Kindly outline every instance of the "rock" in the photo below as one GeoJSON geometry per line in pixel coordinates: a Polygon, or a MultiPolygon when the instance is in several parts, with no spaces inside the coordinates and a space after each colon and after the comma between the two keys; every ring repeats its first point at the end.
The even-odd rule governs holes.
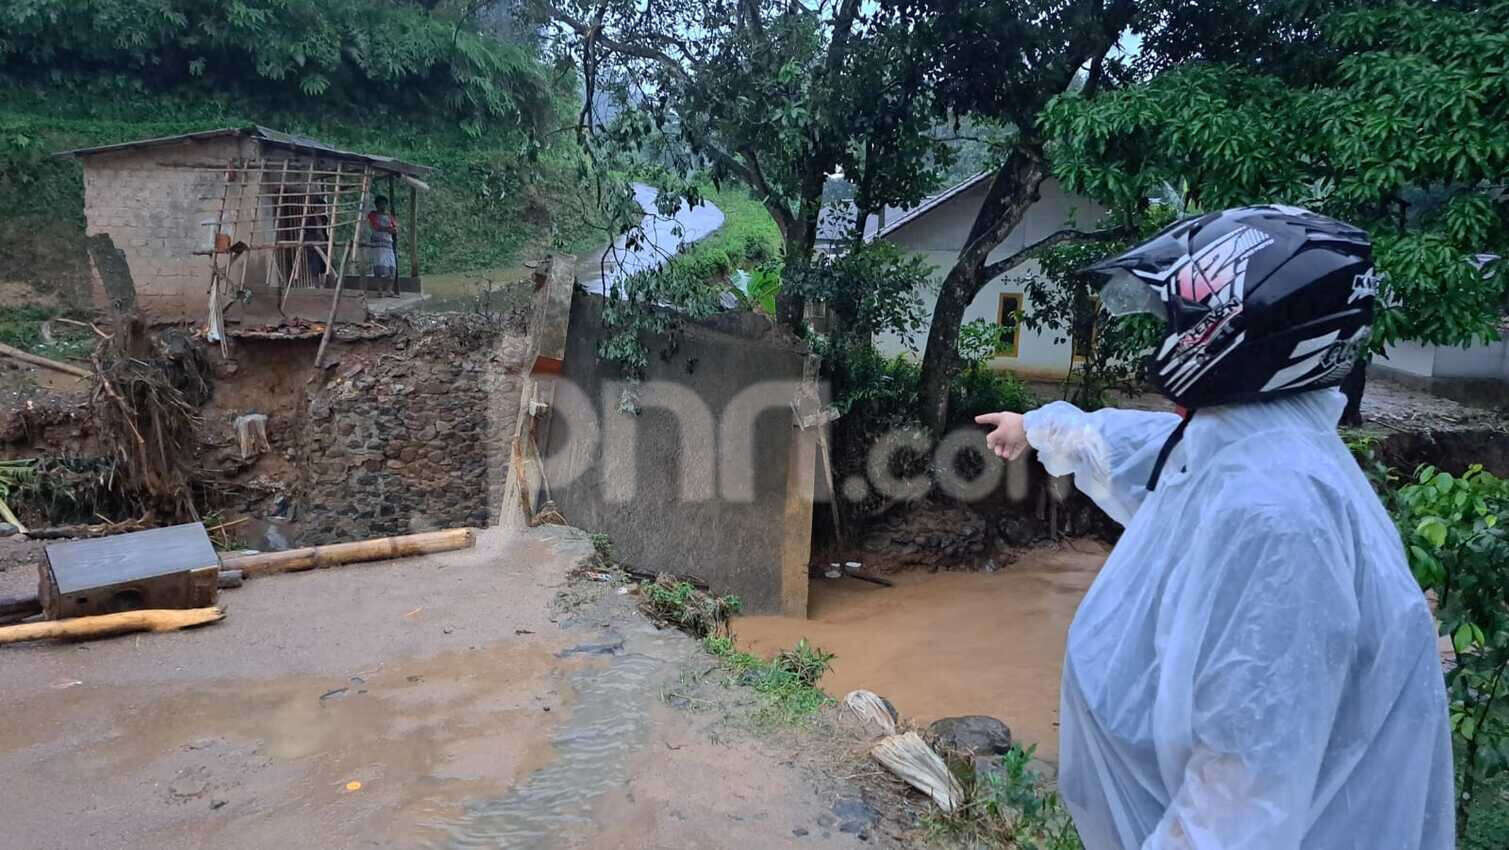
{"type": "Polygon", "coordinates": [[[7,537],[15,534],[19,531],[15,526],[8,523],[0,522],[0,538],[7,537]]]}
{"type": "Polygon", "coordinates": [[[169,786],[169,791],[173,796],[181,798],[192,798],[202,795],[207,791],[209,783],[208,770],[202,767],[182,769],[169,786]]]}
{"type": "Polygon", "coordinates": [[[979,755],[998,755],[1006,753],[1010,748],[1013,739],[1009,728],[1001,721],[992,717],[980,715],[942,718],[929,726],[929,733],[937,742],[940,748],[979,755]]]}
{"type": "Polygon", "coordinates": [[[793,829],[792,834],[796,837],[804,837],[809,835],[809,830],[803,827],[798,827],[793,829]]]}
{"type": "MultiPolygon", "coordinates": [[[[858,835],[866,833],[868,829],[877,819],[878,813],[860,798],[841,798],[834,805],[832,810],[834,818],[837,820],[839,832],[858,835]]],[[[819,818],[818,825],[825,825],[822,818],[819,818]]]]}

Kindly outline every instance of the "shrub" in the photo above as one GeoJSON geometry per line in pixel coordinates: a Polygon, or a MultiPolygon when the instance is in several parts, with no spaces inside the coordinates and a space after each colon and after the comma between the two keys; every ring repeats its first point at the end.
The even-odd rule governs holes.
{"type": "Polygon", "coordinates": [[[1036,750],[1013,745],[1011,749],[997,760],[993,770],[975,772],[964,779],[969,794],[967,803],[951,815],[935,815],[928,825],[936,837],[949,837],[973,846],[1005,847],[1038,850],[1083,850],[1083,844],[1054,786],[1030,768],[1036,750]]]}
{"type": "Polygon", "coordinates": [[[1509,680],[1509,582],[1504,581],[1509,567],[1509,483],[1473,466],[1459,478],[1429,465],[1419,468],[1412,482],[1399,490],[1394,501],[1396,517],[1412,569],[1422,588],[1434,594],[1442,634],[1451,636],[1456,662],[1445,676],[1459,775],[1458,821],[1461,834],[1467,832],[1469,807],[1478,786],[1509,769],[1509,680]]]}

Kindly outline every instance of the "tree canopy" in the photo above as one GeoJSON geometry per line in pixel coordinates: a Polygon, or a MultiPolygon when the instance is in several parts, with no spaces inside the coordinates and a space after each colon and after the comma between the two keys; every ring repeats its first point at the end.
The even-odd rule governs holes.
{"type": "MultiPolygon", "coordinates": [[[[536,13],[567,33],[560,50],[583,72],[590,95],[603,86],[615,87],[624,110],[617,123],[634,128],[640,139],[659,135],[691,155],[676,164],[683,173],[707,165],[714,181],[738,180],[761,200],[782,233],[788,265],[805,264],[813,254],[827,177],[841,168],[856,188],[856,222],[883,205],[914,205],[936,186],[951,153],[931,131],[935,112],[929,43],[918,40],[911,8],[846,0],[833,4],[780,3],[761,0],[537,0],[536,13]]],[[[795,329],[801,328],[801,300],[791,291],[778,298],[780,320],[795,329]]],[[[597,133],[590,114],[584,112],[584,132],[597,133]]]]}
{"type": "Polygon", "coordinates": [[[534,130],[552,111],[558,89],[535,60],[533,47],[507,43],[481,31],[472,17],[480,4],[355,0],[90,0],[12,0],[0,6],[0,58],[6,76],[18,82],[113,84],[151,92],[198,86],[207,92],[287,102],[403,105],[414,113],[453,115],[471,133],[480,134],[485,127],[509,126],[534,130]]]}
{"type": "Polygon", "coordinates": [[[1384,276],[1373,340],[1376,351],[1404,339],[1454,346],[1498,338],[1506,278],[1484,255],[1509,256],[1509,2],[1473,6],[1409,3],[1329,13],[1315,22],[1322,52],[1338,59],[1322,76],[1309,66],[1298,79],[1260,65],[1188,63],[1094,98],[1066,92],[1044,111],[1040,124],[1049,137],[1054,172],[1067,188],[1101,200],[1127,226],[1148,214],[1148,200],[1171,185],[1184,203],[1207,210],[1268,201],[1294,203],[1366,227],[1374,239],[1377,269],[1384,276]]]}

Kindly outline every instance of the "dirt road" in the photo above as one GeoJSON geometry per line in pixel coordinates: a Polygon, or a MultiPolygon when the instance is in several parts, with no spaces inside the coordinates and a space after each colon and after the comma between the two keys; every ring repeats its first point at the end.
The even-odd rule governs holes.
{"type": "MultiPolygon", "coordinates": [[[[35,848],[293,848],[448,847],[657,848],[888,846],[854,810],[853,790],[823,780],[793,756],[793,748],[731,726],[724,708],[689,713],[668,706],[662,695],[692,669],[712,664],[690,639],[649,627],[613,589],[599,598],[567,582],[567,572],[591,547],[578,531],[549,528],[510,536],[497,529],[483,533],[477,549],[448,555],[261,579],[226,594],[227,621],[198,631],[74,644],[16,645],[0,650],[0,774],[8,778],[0,803],[0,846],[35,848]]],[[[0,592],[17,592],[32,583],[31,573],[12,568],[0,574],[0,592]]]]}

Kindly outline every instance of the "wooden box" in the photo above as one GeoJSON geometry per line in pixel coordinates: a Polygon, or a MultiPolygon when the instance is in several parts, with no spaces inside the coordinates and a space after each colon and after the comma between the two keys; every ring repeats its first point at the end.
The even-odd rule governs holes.
{"type": "Polygon", "coordinates": [[[45,615],[51,620],[140,609],[181,609],[213,606],[218,596],[219,559],[201,522],[92,539],[57,543],[46,546],[44,563],[40,565],[39,592],[45,615]]]}

